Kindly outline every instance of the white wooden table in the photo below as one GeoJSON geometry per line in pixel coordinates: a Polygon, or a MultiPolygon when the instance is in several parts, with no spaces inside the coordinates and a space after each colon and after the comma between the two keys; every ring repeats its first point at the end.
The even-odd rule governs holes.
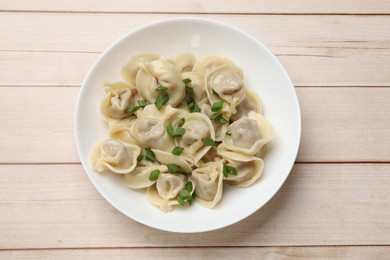
{"type": "Polygon", "coordinates": [[[200,0],[170,1],[147,0],[143,1],[14,0],[0,0],[0,259],[17,258],[81,259],[158,258],[208,258],[223,257],[228,259],[297,257],[302,258],[389,259],[390,255],[390,0],[343,0],[213,1],[200,0]],[[76,99],[83,79],[91,66],[105,48],[119,37],[141,25],[164,18],[187,15],[216,19],[241,28],[262,42],[276,54],[291,76],[300,100],[303,123],[302,141],[297,161],[289,178],[278,194],[263,208],[245,220],[227,228],[207,233],[187,235],[158,231],[137,223],[118,212],[101,197],[89,181],[81,166],[75,147],[73,132],[73,120],[76,99]]]}

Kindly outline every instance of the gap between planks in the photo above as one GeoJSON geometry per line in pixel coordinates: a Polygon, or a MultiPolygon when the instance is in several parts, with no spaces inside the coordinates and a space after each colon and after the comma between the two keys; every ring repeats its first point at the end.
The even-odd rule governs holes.
{"type": "Polygon", "coordinates": [[[166,15],[164,14],[173,15],[241,15],[243,16],[248,15],[253,16],[257,15],[266,16],[276,16],[280,15],[293,16],[304,16],[302,15],[311,16],[315,15],[318,16],[386,16],[390,15],[390,13],[358,13],[360,12],[352,13],[322,13],[318,12],[302,13],[289,13],[281,12],[267,13],[257,12],[259,13],[251,12],[240,12],[236,13],[232,12],[178,12],[166,12],[150,11],[152,12],[142,11],[139,12],[135,11],[66,11],[44,10],[15,10],[10,9],[6,10],[0,10],[0,13],[29,13],[68,14],[109,14],[126,15],[133,14],[156,15],[166,15]]]}
{"type": "Polygon", "coordinates": [[[123,247],[73,247],[63,248],[59,247],[47,248],[30,248],[6,249],[8,248],[2,249],[0,247],[0,251],[35,251],[58,250],[112,250],[141,249],[155,250],[160,249],[214,249],[212,248],[218,249],[222,248],[235,249],[244,249],[248,248],[252,249],[271,248],[327,248],[360,247],[389,247],[390,243],[388,244],[382,244],[374,245],[363,244],[343,245],[339,244],[335,245],[298,245],[290,246],[286,245],[278,246],[279,245],[271,246],[219,246],[169,246],[165,247],[161,246],[150,246],[152,247],[145,246],[123,247]]]}
{"type": "Polygon", "coordinates": [[[298,14],[296,13],[311,14],[320,14],[327,13],[332,14],[336,13],[345,14],[386,14],[390,12],[390,5],[388,1],[384,0],[361,1],[347,0],[338,1],[336,6],[333,0],[322,0],[314,2],[309,0],[280,0],[274,1],[260,0],[256,1],[244,0],[232,1],[227,4],[226,1],[220,0],[213,1],[201,0],[193,0],[181,1],[169,0],[163,1],[153,0],[137,1],[127,0],[117,1],[101,0],[95,1],[59,0],[55,2],[48,0],[33,1],[29,0],[20,0],[16,2],[11,0],[3,0],[0,6],[0,10],[24,11],[28,11],[87,12],[109,12],[118,13],[122,12],[146,14],[151,13],[214,13],[218,14],[223,13],[227,14],[240,13],[265,13],[270,14],[277,13],[298,14]]]}

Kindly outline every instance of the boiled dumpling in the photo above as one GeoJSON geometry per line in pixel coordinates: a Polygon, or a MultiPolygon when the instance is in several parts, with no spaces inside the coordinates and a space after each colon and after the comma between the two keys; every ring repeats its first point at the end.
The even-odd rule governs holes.
{"type": "Polygon", "coordinates": [[[126,114],[126,110],[134,105],[136,101],[135,98],[136,94],[136,90],[130,87],[124,83],[119,82],[114,84],[106,84],[105,90],[107,94],[101,105],[101,112],[104,117],[107,121],[118,119],[122,119],[131,116],[128,114],[126,114]]]}
{"type": "Polygon", "coordinates": [[[191,82],[185,85],[192,88],[194,92],[194,96],[193,97],[195,102],[200,102],[204,101],[207,97],[206,91],[205,87],[204,76],[202,73],[192,72],[186,72],[181,74],[183,79],[189,78],[190,80],[191,78],[191,82]]]}
{"type": "Polygon", "coordinates": [[[188,161],[185,160],[183,156],[178,156],[174,155],[170,152],[154,149],[152,149],[153,152],[157,160],[158,161],[162,164],[168,165],[169,164],[176,164],[181,169],[182,173],[191,174],[192,170],[191,166],[188,161]]]}
{"type": "Polygon", "coordinates": [[[184,136],[176,141],[176,144],[181,147],[184,148],[183,152],[183,156],[193,165],[197,166],[199,161],[207,152],[212,146],[207,146],[203,143],[202,138],[210,137],[213,141],[215,138],[214,130],[210,120],[207,116],[201,113],[191,113],[184,117],[185,121],[184,125],[182,126],[185,130],[184,136]]]}
{"type": "Polygon", "coordinates": [[[150,203],[160,208],[162,211],[167,212],[172,210],[174,205],[179,205],[178,199],[178,195],[181,189],[184,188],[186,183],[185,178],[182,174],[173,174],[167,173],[165,174],[161,174],[157,180],[155,185],[151,186],[147,189],[147,197],[150,203]]]}
{"type": "Polygon", "coordinates": [[[177,69],[180,73],[184,72],[191,71],[195,62],[196,62],[196,58],[193,54],[189,53],[184,53],[182,54],[181,54],[168,60],[175,65],[177,69]]]}
{"type": "Polygon", "coordinates": [[[264,145],[271,141],[274,135],[274,131],[270,123],[261,114],[253,112],[248,113],[248,117],[245,116],[234,122],[226,129],[232,134],[223,136],[223,142],[221,148],[233,151],[252,156],[257,154],[264,145]]]}
{"type": "Polygon", "coordinates": [[[136,82],[136,77],[139,70],[139,64],[144,62],[148,62],[159,59],[159,56],[154,54],[137,54],[133,56],[132,57],[128,63],[122,68],[121,73],[122,77],[130,84],[134,87],[136,82]]]}
{"type": "Polygon", "coordinates": [[[218,159],[219,159],[217,151],[217,148],[214,146],[209,149],[208,151],[202,158],[200,162],[200,165],[202,165],[206,163],[214,161],[218,159]]]}
{"type": "Polygon", "coordinates": [[[223,57],[215,56],[208,56],[201,59],[200,59],[194,64],[192,72],[199,72],[204,74],[205,75],[210,71],[216,67],[226,64],[232,64],[234,63],[230,60],[223,57]]]}
{"type": "Polygon", "coordinates": [[[124,143],[137,145],[137,143],[131,135],[130,131],[131,127],[135,120],[135,117],[131,117],[123,120],[115,120],[110,122],[109,125],[108,134],[111,139],[119,140],[120,141],[124,143]]]}
{"type": "Polygon", "coordinates": [[[202,205],[208,208],[214,208],[222,198],[223,186],[223,175],[221,167],[221,160],[216,160],[218,161],[209,162],[198,168],[193,171],[191,178],[195,184],[196,201],[202,205]]]}
{"type": "Polygon", "coordinates": [[[153,185],[156,181],[151,181],[149,178],[151,174],[151,172],[157,170],[162,174],[167,173],[167,168],[165,165],[161,165],[144,161],[143,162],[138,164],[136,168],[130,173],[124,175],[124,180],[126,184],[129,188],[135,189],[146,188],[153,185]]]}
{"type": "Polygon", "coordinates": [[[233,64],[227,64],[216,67],[212,70],[206,75],[206,90],[208,98],[211,104],[222,100],[225,101],[223,106],[222,111],[226,117],[230,117],[231,115],[236,113],[236,108],[242,101],[245,97],[246,91],[243,82],[243,73],[240,68],[233,64]]]}
{"type": "Polygon", "coordinates": [[[126,144],[115,140],[108,139],[95,145],[95,146],[91,151],[91,165],[93,169],[99,172],[109,169],[112,172],[120,174],[124,174],[129,173],[133,171],[137,164],[137,158],[140,154],[141,150],[138,146],[130,144],[126,144]]]}
{"type": "MultiPolygon", "coordinates": [[[[262,159],[254,156],[249,156],[229,151],[224,151],[221,153],[223,160],[223,164],[229,166],[234,167],[237,171],[237,175],[228,174],[224,179],[227,183],[232,185],[242,187],[246,187],[254,183],[258,179],[259,179],[262,173],[263,169],[263,165],[264,163],[262,159]]],[[[222,170],[223,172],[223,165],[222,170]]]]}
{"type": "Polygon", "coordinates": [[[172,63],[164,59],[161,59],[150,62],[141,63],[136,79],[136,86],[138,91],[140,95],[150,103],[154,103],[158,95],[162,94],[156,90],[160,85],[167,88],[166,92],[169,97],[167,104],[174,106],[176,106],[182,102],[185,96],[185,86],[183,82],[180,74],[172,63]]]}
{"type": "Polygon", "coordinates": [[[231,138],[233,145],[243,148],[248,149],[250,149],[254,143],[261,139],[260,129],[259,128],[257,124],[256,120],[250,119],[245,116],[244,116],[230,125],[231,131],[231,138]]]}
{"type": "MultiPolygon", "coordinates": [[[[222,141],[223,136],[225,133],[227,128],[227,124],[223,124],[218,121],[212,120],[211,121],[212,125],[215,132],[215,141],[222,141]]],[[[209,104],[206,103],[201,105],[201,112],[209,117],[215,113],[211,111],[212,107],[210,104],[209,104]]]]}
{"type": "Polygon", "coordinates": [[[183,53],[171,58],[152,54],[137,54],[120,70],[125,82],[105,85],[106,97],[101,105],[101,111],[108,125],[108,139],[97,144],[91,150],[90,158],[91,168],[99,172],[106,171],[122,174],[125,184],[132,189],[145,189],[149,202],[165,212],[172,210],[175,205],[189,203],[194,199],[204,207],[213,208],[221,201],[223,194],[223,187],[227,184],[244,187],[251,185],[260,178],[263,170],[263,162],[262,158],[270,147],[267,143],[274,137],[274,130],[263,115],[260,100],[255,93],[245,88],[243,71],[230,60],[223,57],[209,56],[198,60],[190,53],[183,53]]]}
{"type": "Polygon", "coordinates": [[[248,116],[249,112],[253,111],[257,113],[262,113],[262,108],[259,97],[253,92],[248,90],[247,89],[246,96],[243,100],[236,108],[237,112],[231,116],[231,120],[235,121],[239,119],[244,116],[248,116]]]}
{"type": "Polygon", "coordinates": [[[140,146],[154,148],[164,150],[170,150],[174,145],[173,139],[169,136],[166,130],[166,126],[169,122],[180,119],[180,116],[184,116],[184,111],[176,109],[169,106],[164,107],[159,110],[152,104],[146,106],[143,111],[139,113],[137,118],[134,122],[131,127],[130,132],[132,136],[137,142],[140,146]]]}

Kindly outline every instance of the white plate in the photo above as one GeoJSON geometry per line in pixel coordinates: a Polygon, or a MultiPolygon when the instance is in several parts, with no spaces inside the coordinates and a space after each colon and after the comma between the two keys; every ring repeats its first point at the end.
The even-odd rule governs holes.
{"type": "Polygon", "coordinates": [[[215,230],[238,222],[256,211],[274,196],[286,179],[294,163],[298,150],[300,140],[301,124],[299,105],[294,88],[286,72],[272,53],[255,39],[246,33],[229,25],[213,20],[194,18],[175,18],[152,23],[127,34],[109,47],[97,61],[89,72],[82,86],[78,100],[75,118],[75,133],[77,146],[82,164],[91,181],[104,198],[122,213],[139,222],[154,228],[169,231],[187,233],[215,230]],[[104,96],[103,83],[108,81],[113,82],[121,80],[120,70],[133,54],[138,52],[154,53],[166,56],[174,56],[183,52],[190,52],[199,58],[210,55],[223,56],[230,59],[244,71],[246,87],[257,92],[261,98],[265,115],[275,128],[276,134],[275,138],[269,146],[269,152],[265,158],[265,167],[261,178],[252,186],[245,188],[226,187],[221,203],[215,209],[207,209],[195,203],[190,207],[177,207],[172,212],[164,213],[147,202],[145,193],[127,188],[118,174],[98,174],[90,169],[88,159],[90,150],[97,141],[107,137],[107,128],[101,117],[99,107],[104,96]]]}

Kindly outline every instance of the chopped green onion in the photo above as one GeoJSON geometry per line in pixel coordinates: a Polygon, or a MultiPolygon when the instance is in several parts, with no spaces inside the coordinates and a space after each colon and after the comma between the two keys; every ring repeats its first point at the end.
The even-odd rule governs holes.
{"type": "Polygon", "coordinates": [[[144,151],[145,157],[145,159],[148,161],[153,162],[155,161],[155,157],[154,154],[150,148],[145,148],[145,153],[144,151]]]}
{"type": "Polygon", "coordinates": [[[219,122],[222,124],[228,124],[229,122],[230,121],[222,116],[219,118],[219,122]]]}
{"type": "Polygon", "coordinates": [[[212,108],[211,107],[212,112],[218,112],[222,109],[224,101],[220,101],[213,103],[212,108]]]}
{"type": "Polygon", "coordinates": [[[176,174],[181,172],[181,170],[179,166],[175,164],[167,164],[168,172],[173,173],[171,174],[176,174]]]}
{"type": "Polygon", "coordinates": [[[199,106],[197,106],[199,105],[195,103],[194,108],[193,107],[192,112],[201,112],[201,110],[199,106]]]}
{"type": "Polygon", "coordinates": [[[172,137],[174,133],[174,129],[170,121],[166,126],[166,128],[168,135],[172,137]]]}
{"type": "Polygon", "coordinates": [[[139,155],[137,158],[137,162],[138,162],[142,161],[143,157],[143,155],[139,155]]]}
{"type": "Polygon", "coordinates": [[[178,201],[180,205],[184,206],[185,204],[185,202],[183,198],[179,196],[178,201]]]}
{"type": "Polygon", "coordinates": [[[229,136],[231,136],[232,132],[231,134],[231,131],[227,131],[225,134],[229,136]]]}
{"type": "Polygon", "coordinates": [[[164,86],[161,86],[161,85],[154,90],[157,92],[165,92],[168,88],[164,86]]]}
{"type": "Polygon", "coordinates": [[[196,104],[192,101],[187,104],[190,111],[192,112],[193,109],[195,105],[196,104]]]}
{"type": "Polygon", "coordinates": [[[192,181],[190,181],[186,183],[185,188],[187,190],[190,192],[192,192],[193,188],[193,184],[192,181]]]}
{"type": "Polygon", "coordinates": [[[185,198],[187,198],[191,196],[191,194],[185,187],[183,190],[182,188],[179,192],[179,196],[185,198]]]}
{"type": "Polygon", "coordinates": [[[235,167],[231,166],[230,166],[227,164],[223,164],[223,175],[226,177],[228,177],[229,174],[233,175],[237,175],[237,169],[235,167]]]}
{"type": "Polygon", "coordinates": [[[183,152],[184,148],[179,146],[177,146],[172,150],[172,154],[179,156],[182,152],[183,152]]]}
{"type": "Polygon", "coordinates": [[[215,113],[211,115],[210,118],[210,119],[214,121],[218,121],[222,116],[223,115],[219,113],[215,113]]]}
{"type": "Polygon", "coordinates": [[[185,122],[185,118],[181,118],[181,120],[179,122],[178,127],[182,127],[183,126],[185,122]]]}
{"type": "Polygon", "coordinates": [[[175,132],[173,133],[172,137],[175,138],[180,138],[184,135],[185,131],[185,129],[183,128],[177,128],[175,132]]]}
{"type": "Polygon", "coordinates": [[[187,101],[187,105],[191,113],[192,112],[201,112],[201,110],[199,106],[197,106],[199,105],[195,103],[193,99],[190,99],[187,101]]]}
{"type": "Polygon", "coordinates": [[[189,87],[186,86],[185,89],[186,94],[190,96],[194,96],[194,92],[193,88],[189,87]]]}
{"type": "Polygon", "coordinates": [[[158,109],[159,110],[160,110],[163,104],[163,100],[161,96],[157,96],[157,97],[154,103],[155,105],[158,109]]]}
{"type": "Polygon", "coordinates": [[[162,100],[164,105],[168,102],[169,98],[169,96],[166,92],[162,97],[162,100]]]}
{"type": "Polygon", "coordinates": [[[203,143],[207,146],[214,146],[215,144],[214,140],[213,139],[209,137],[206,137],[201,139],[203,143]]]}
{"type": "Polygon", "coordinates": [[[148,104],[143,100],[137,100],[138,105],[142,108],[143,108],[148,104]]]}
{"type": "Polygon", "coordinates": [[[160,170],[156,169],[157,170],[153,170],[150,174],[149,179],[151,181],[156,181],[158,178],[160,174],[160,170]]]}
{"type": "Polygon", "coordinates": [[[141,107],[139,106],[135,106],[131,108],[129,108],[126,110],[126,114],[132,114],[139,110],[141,107]]]}
{"type": "Polygon", "coordinates": [[[190,206],[195,197],[195,193],[193,193],[193,185],[191,181],[190,181],[186,183],[185,187],[180,190],[179,193],[178,201],[183,207],[188,200],[190,206]],[[191,194],[192,192],[192,196],[191,194]]]}
{"type": "Polygon", "coordinates": [[[210,118],[210,119],[214,121],[218,121],[222,124],[226,124],[229,123],[229,120],[223,117],[221,113],[215,113],[211,115],[210,118]]]}
{"type": "Polygon", "coordinates": [[[187,79],[183,79],[183,83],[187,84],[191,82],[191,79],[189,78],[185,78],[187,79]]]}

